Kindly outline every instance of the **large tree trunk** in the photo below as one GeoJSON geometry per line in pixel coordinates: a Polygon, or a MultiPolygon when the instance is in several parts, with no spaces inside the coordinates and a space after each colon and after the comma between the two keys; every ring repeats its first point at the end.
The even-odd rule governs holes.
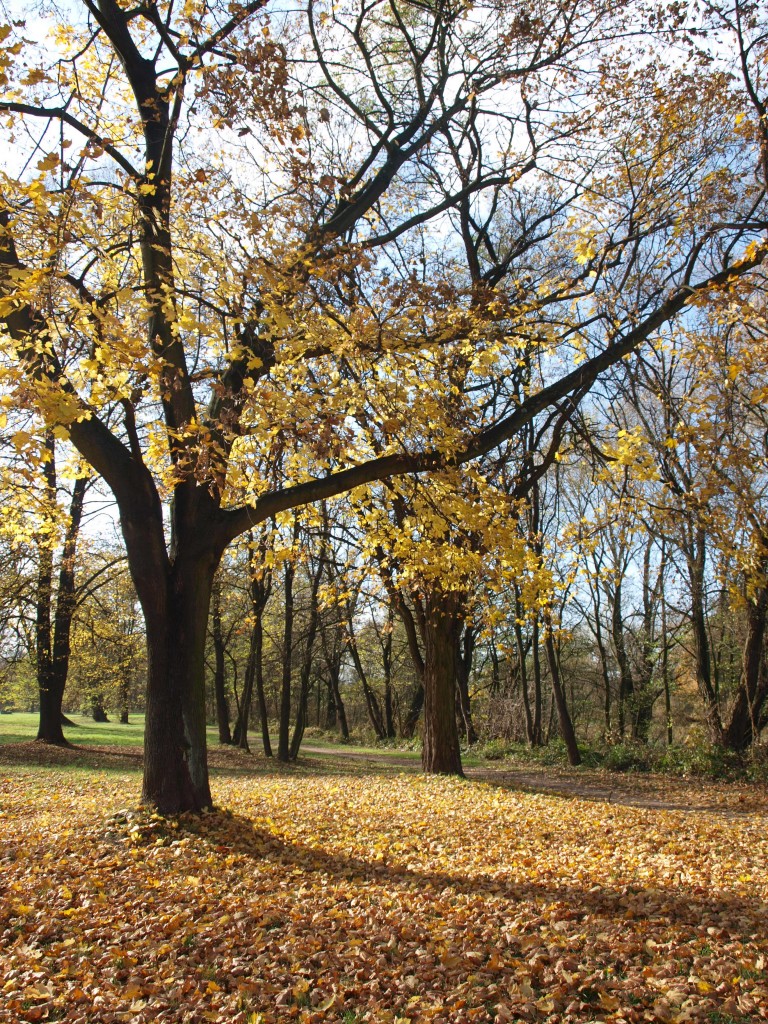
{"type": "Polygon", "coordinates": [[[425,604],[424,641],[424,723],[422,753],[422,763],[425,773],[463,775],[456,718],[456,648],[458,631],[460,627],[458,612],[459,596],[454,593],[444,593],[436,587],[428,594],[425,604]]]}
{"type": "Polygon", "coordinates": [[[197,810],[212,806],[207,765],[204,672],[204,656],[206,625],[214,566],[201,565],[172,573],[170,592],[177,597],[167,614],[158,614],[155,608],[145,609],[148,655],[147,699],[145,725],[144,776],[142,802],[155,806],[163,813],[176,813],[187,810],[197,810]]]}
{"type": "Polygon", "coordinates": [[[215,523],[211,498],[202,487],[181,494],[173,509],[171,549],[166,551],[161,504],[150,480],[141,494],[134,486],[130,500],[121,507],[121,524],[126,543],[132,577],[145,616],[148,662],[142,802],[168,815],[212,806],[207,763],[205,697],[205,649],[207,622],[214,575],[227,539],[213,536],[215,523]]]}

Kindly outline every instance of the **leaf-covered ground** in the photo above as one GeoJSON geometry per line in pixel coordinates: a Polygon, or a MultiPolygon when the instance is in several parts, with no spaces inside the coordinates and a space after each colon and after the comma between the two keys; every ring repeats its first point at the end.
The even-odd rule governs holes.
{"type": "Polygon", "coordinates": [[[246,773],[233,760],[215,778],[214,795],[222,811],[170,823],[133,810],[139,786],[137,772],[57,768],[4,768],[0,792],[0,1020],[95,1022],[341,1022],[581,1022],[700,1021],[709,1024],[745,1024],[768,1019],[768,805],[760,790],[730,787],[676,788],[669,809],[654,791],[639,807],[594,799],[594,794],[564,795],[524,792],[509,775],[497,784],[423,777],[361,764],[329,771],[275,772],[246,773]]]}

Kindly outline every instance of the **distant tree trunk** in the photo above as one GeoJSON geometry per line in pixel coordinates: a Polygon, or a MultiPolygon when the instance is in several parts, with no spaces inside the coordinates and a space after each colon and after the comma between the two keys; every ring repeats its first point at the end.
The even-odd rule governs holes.
{"type": "Polygon", "coordinates": [[[394,608],[401,620],[405,629],[409,652],[416,674],[417,682],[410,699],[407,712],[401,728],[402,736],[406,738],[413,738],[424,704],[424,680],[425,666],[419,643],[417,626],[413,613],[400,594],[390,594],[390,598],[393,603],[394,608]]]}
{"type": "Polygon", "coordinates": [[[532,657],[534,696],[532,732],[531,746],[541,747],[544,741],[543,732],[543,696],[540,645],[540,626],[538,614],[533,617],[532,630],[532,657]]]}
{"type": "Polygon", "coordinates": [[[346,741],[350,739],[350,735],[346,711],[345,704],[340,691],[340,675],[337,673],[332,673],[330,679],[331,692],[335,709],[335,715],[342,738],[346,741]]]}
{"type": "Polygon", "coordinates": [[[686,542],[684,551],[689,575],[691,606],[691,621],[697,686],[704,705],[705,716],[711,741],[715,744],[722,745],[725,738],[720,712],[717,692],[713,682],[709,638],[707,630],[704,590],[706,551],[706,536],[702,527],[692,527],[691,536],[686,542]]]}
{"type": "Polygon", "coordinates": [[[119,720],[120,724],[129,724],[130,697],[131,681],[131,672],[130,668],[126,668],[123,672],[120,687],[120,711],[119,720]]]}
{"type": "MultiPolygon", "coordinates": [[[[41,543],[36,596],[36,650],[37,676],[40,706],[37,739],[42,742],[55,745],[68,745],[62,730],[64,719],[62,712],[63,697],[68,674],[71,645],[71,626],[76,606],[75,587],[75,570],[76,550],[88,481],[84,476],[74,481],[59,573],[55,610],[53,612],[53,555],[49,545],[41,543]],[[53,629],[50,623],[53,614],[53,629]]],[[[44,465],[48,501],[56,502],[55,441],[50,433],[46,438],[49,459],[44,465]]]]}
{"type": "Polygon", "coordinates": [[[261,623],[258,619],[253,622],[250,633],[248,653],[243,681],[243,688],[238,708],[238,712],[233,731],[233,744],[246,751],[250,751],[248,740],[248,730],[256,672],[256,661],[261,655],[259,649],[262,637],[257,638],[257,632],[261,633],[261,623]]]}
{"type": "Polygon", "coordinates": [[[595,638],[600,660],[601,672],[603,687],[603,714],[605,735],[610,736],[612,725],[611,685],[607,651],[605,645],[602,632],[602,626],[599,616],[599,604],[596,609],[595,628],[595,638]]]}
{"type": "Polygon", "coordinates": [[[425,773],[463,775],[456,718],[456,681],[455,677],[459,603],[458,595],[450,592],[445,594],[435,585],[428,594],[425,604],[424,639],[425,646],[424,665],[424,725],[422,749],[422,763],[425,773]]]}
{"type": "Polygon", "coordinates": [[[533,748],[537,745],[533,714],[530,699],[527,660],[528,649],[525,642],[519,618],[519,601],[516,596],[516,611],[514,627],[514,632],[517,649],[517,663],[525,717],[526,734],[528,745],[533,748]]]}
{"type": "Polygon", "coordinates": [[[471,673],[475,642],[475,632],[467,625],[464,630],[462,645],[457,636],[456,653],[456,677],[458,698],[464,734],[467,744],[472,745],[476,743],[478,738],[472,718],[469,690],[469,678],[471,673]]]}
{"type": "Polygon", "coordinates": [[[97,693],[91,698],[90,705],[90,711],[93,721],[97,723],[108,723],[109,719],[104,706],[103,697],[102,693],[97,693]]]}
{"type": "Polygon", "coordinates": [[[263,658],[263,621],[261,616],[254,628],[255,654],[255,681],[262,737],[263,752],[268,758],[273,756],[269,729],[269,720],[265,692],[263,658]]]}
{"type": "Polygon", "coordinates": [[[270,531],[263,528],[256,543],[253,532],[248,532],[249,568],[250,577],[249,584],[250,612],[252,620],[248,657],[244,676],[243,691],[237,721],[235,725],[233,742],[242,749],[248,750],[248,731],[254,686],[256,690],[264,755],[272,758],[268,713],[265,694],[263,668],[263,617],[272,589],[272,571],[266,567],[266,556],[270,541],[270,531]]]}
{"type": "Polygon", "coordinates": [[[382,648],[382,659],[384,678],[384,727],[386,738],[394,738],[396,734],[393,713],[392,670],[392,645],[393,639],[392,620],[390,615],[389,629],[386,634],[382,648]]]}
{"type": "Polygon", "coordinates": [[[500,661],[497,647],[494,639],[492,639],[490,645],[490,654],[492,669],[491,676],[490,693],[494,696],[498,695],[501,685],[500,661]]]}
{"type": "Polygon", "coordinates": [[[348,625],[349,630],[347,647],[349,651],[359,679],[361,683],[366,704],[366,709],[377,739],[384,740],[386,733],[381,708],[376,694],[371,687],[361,660],[353,632],[353,625],[350,618],[348,625]]]}
{"type": "Polygon", "coordinates": [[[214,691],[218,730],[219,744],[228,745],[232,743],[232,738],[229,721],[229,709],[225,690],[226,680],[225,657],[225,643],[222,629],[221,608],[221,581],[217,578],[214,583],[212,598],[212,636],[215,660],[214,677],[214,691]]]}
{"type": "Polygon", "coordinates": [[[666,739],[668,746],[672,746],[673,740],[671,689],[669,675],[669,642],[667,626],[667,609],[666,600],[662,596],[661,607],[661,662],[662,682],[665,700],[666,739]]]}
{"type": "Polygon", "coordinates": [[[321,535],[316,569],[311,579],[309,619],[306,634],[303,658],[300,674],[300,692],[294,729],[291,741],[289,755],[292,760],[297,759],[307,720],[309,688],[312,671],[315,642],[319,621],[319,611],[318,596],[321,580],[325,570],[327,554],[326,548],[329,528],[326,507],[323,503],[323,531],[321,535]]]}
{"type": "Polygon", "coordinates": [[[568,708],[562,684],[559,661],[553,638],[551,623],[547,621],[546,626],[545,648],[551,675],[553,695],[557,711],[560,733],[565,743],[569,761],[572,766],[576,766],[582,763],[571,718],[568,708]]]}
{"type": "Polygon", "coordinates": [[[338,688],[338,680],[330,676],[326,681],[327,690],[326,693],[326,698],[324,728],[328,731],[332,731],[336,729],[339,721],[335,694],[335,689],[338,688]]]}
{"type": "MultiPolygon", "coordinates": [[[[295,571],[294,563],[289,560],[285,562],[284,577],[284,628],[281,691],[278,745],[278,760],[287,764],[290,759],[290,724],[294,613],[294,597],[293,590],[295,571]]],[[[298,534],[298,525],[294,531],[294,541],[298,534]]]]}
{"type": "Polygon", "coordinates": [[[622,587],[619,580],[613,588],[611,596],[611,632],[617,664],[619,669],[619,693],[618,697],[619,735],[624,738],[626,728],[626,714],[628,702],[632,699],[634,692],[634,685],[625,641],[622,602],[622,587]]]}

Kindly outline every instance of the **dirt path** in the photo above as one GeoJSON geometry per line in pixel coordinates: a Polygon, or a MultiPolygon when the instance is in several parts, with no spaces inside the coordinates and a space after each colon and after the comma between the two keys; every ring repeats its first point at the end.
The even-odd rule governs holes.
{"type": "MultiPolygon", "coordinates": [[[[466,768],[468,779],[484,782],[511,790],[574,797],[594,801],[655,809],[733,814],[768,813],[768,787],[747,783],[719,783],[701,779],[683,778],[647,773],[612,773],[604,770],[555,766],[542,769],[505,763],[466,768]]],[[[405,771],[419,771],[418,761],[408,760],[394,753],[364,752],[347,747],[335,749],[302,746],[302,753],[363,760],[369,770],[379,764],[398,766],[405,771]]]]}

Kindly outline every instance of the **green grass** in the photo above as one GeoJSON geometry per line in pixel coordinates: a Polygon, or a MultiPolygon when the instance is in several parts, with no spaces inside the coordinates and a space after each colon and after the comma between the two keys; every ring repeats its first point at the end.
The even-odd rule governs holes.
{"type": "MultiPolygon", "coordinates": [[[[87,716],[83,715],[70,714],[69,717],[76,727],[64,726],[63,731],[68,741],[77,746],[141,746],[143,742],[144,720],[143,715],[131,715],[129,725],[120,725],[116,717],[107,723],[97,723],[87,716]]],[[[38,725],[38,714],[15,712],[0,715],[0,744],[5,743],[25,742],[36,739],[38,725]]]]}
{"type": "MultiPolygon", "coordinates": [[[[144,715],[131,713],[129,725],[121,725],[115,715],[109,723],[96,723],[88,716],[80,714],[69,714],[74,727],[65,726],[63,730],[66,739],[76,747],[139,747],[143,746],[144,715]]],[[[304,738],[301,754],[303,760],[318,761],[331,755],[336,761],[343,761],[347,751],[360,757],[368,756],[372,759],[386,759],[389,763],[402,762],[404,767],[410,768],[420,764],[422,754],[417,750],[339,742],[325,736],[308,735],[304,738]]],[[[37,735],[38,713],[14,712],[0,715],[0,745],[33,741],[37,735]]],[[[483,763],[483,759],[472,750],[461,755],[465,767],[475,767],[483,763]]],[[[256,753],[261,751],[260,730],[252,729],[249,734],[250,748],[256,753]]],[[[218,731],[215,725],[208,725],[207,732],[209,750],[218,747],[218,731]]],[[[272,735],[273,750],[277,748],[277,735],[272,735]]]]}

